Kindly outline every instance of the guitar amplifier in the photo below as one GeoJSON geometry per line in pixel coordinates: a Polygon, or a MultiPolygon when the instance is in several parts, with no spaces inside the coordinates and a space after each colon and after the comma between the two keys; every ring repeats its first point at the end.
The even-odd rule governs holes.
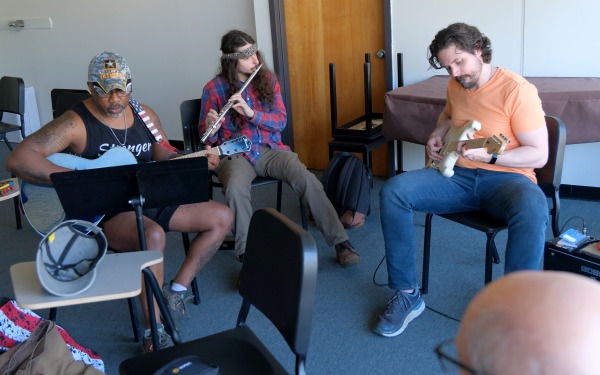
{"type": "Polygon", "coordinates": [[[598,239],[594,239],[590,237],[590,241],[582,248],[570,251],[564,248],[557,247],[554,240],[546,242],[544,254],[544,270],[566,271],[582,275],[596,280],[600,280],[600,252],[598,239]]]}

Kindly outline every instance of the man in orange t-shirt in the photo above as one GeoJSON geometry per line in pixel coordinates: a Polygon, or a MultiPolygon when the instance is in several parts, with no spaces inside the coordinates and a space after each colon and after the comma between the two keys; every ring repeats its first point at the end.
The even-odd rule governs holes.
{"type": "Polygon", "coordinates": [[[508,223],[508,241],[506,250],[505,273],[520,270],[538,270],[543,252],[548,215],[546,197],[536,183],[534,169],[545,165],[548,155],[548,139],[543,110],[536,88],[519,75],[491,64],[491,41],[475,27],[462,23],[455,23],[437,33],[429,48],[429,63],[433,69],[446,69],[453,79],[448,80],[447,103],[426,145],[427,156],[434,161],[442,161],[442,156],[438,153],[443,147],[443,138],[450,129],[459,128],[474,119],[482,126],[471,138],[479,138],[502,134],[510,141],[503,153],[490,155],[486,149],[466,149],[461,141],[456,151],[458,155],[453,177],[446,177],[433,167],[406,172],[388,180],[380,191],[381,220],[385,246],[389,286],[394,293],[373,329],[374,333],[387,337],[395,336],[403,332],[409,322],[421,314],[425,307],[416,280],[415,260],[416,242],[414,230],[413,211],[421,211],[438,214],[482,209],[497,218],[508,223]]]}

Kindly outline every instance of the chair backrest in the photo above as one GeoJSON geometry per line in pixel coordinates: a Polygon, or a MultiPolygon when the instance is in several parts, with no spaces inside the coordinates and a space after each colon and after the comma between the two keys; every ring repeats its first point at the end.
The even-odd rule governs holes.
{"type": "Polygon", "coordinates": [[[25,110],[25,87],[23,79],[19,77],[13,77],[5,76],[0,79],[0,112],[7,112],[17,114],[23,117],[25,110]]]}
{"type": "MultiPolygon", "coordinates": [[[[86,94],[89,96],[87,97],[91,96],[87,90],[81,89],[69,89],[55,88],[51,90],[51,101],[53,116],[53,118],[56,118],[60,116],[64,111],[59,114],[57,114],[57,105],[58,99],[61,95],[65,93],[69,93],[86,94]]],[[[77,103],[72,103],[75,104],[77,103]]]]}
{"type": "Polygon", "coordinates": [[[191,99],[183,101],[180,105],[180,111],[184,142],[184,150],[186,154],[194,152],[200,151],[201,147],[200,137],[198,127],[201,108],[201,99],[191,99]]]}
{"type": "Polygon", "coordinates": [[[315,300],[318,262],[316,244],[310,234],[279,212],[272,208],[258,209],[253,215],[250,225],[243,265],[240,276],[239,294],[244,298],[244,302],[256,307],[276,326],[298,359],[304,359],[307,353],[315,300]]]}
{"type": "Polygon", "coordinates": [[[540,185],[550,188],[558,189],[560,187],[562,175],[564,156],[566,141],[566,126],[559,118],[550,116],[545,116],[546,123],[548,131],[549,146],[548,155],[548,160],[545,166],[535,170],[536,176],[540,185]]]}
{"type": "Polygon", "coordinates": [[[58,117],[78,103],[87,99],[91,97],[91,94],[86,91],[84,92],[65,92],[61,94],[57,97],[56,102],[55,108],[53,114],[54,118],[58,117]]]}

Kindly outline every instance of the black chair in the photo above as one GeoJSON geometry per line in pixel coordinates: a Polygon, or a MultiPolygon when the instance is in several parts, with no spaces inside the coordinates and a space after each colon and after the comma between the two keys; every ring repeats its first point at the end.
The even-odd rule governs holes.
{"type": "Polygon", "coordinates": [[[51,101],[53,116],[53,118],[57,118],[74,105],[92,96],[87,90],[79,89],[67,89],[55,88],[51,90],[51,101]]]}
{"type": "Polygon", "coordinates": [[[77,104],[91,97],[91,94],[88,92],[66,92],[59,95],[56,100],[55,108],[53,112],[54,116],[58,117],[71,108],[77,104]]]}
{"type": "Polygon", "coordinates": [[[121,363],[119,369],[120,374],[150,374],[176,358],[188,355],[197,355],[202,361],[219,366],[221,374],[288,374],[246,323],[250,308],[254,306],[275,325],[296,356],[295,374],[305,374],[305,364],[311,330],[311,325],[315,300],[318,262],[316,245],[311,235],[283,215],[272,208],[256,210],[251,220],[246,251],[241,273],[239,292],[243,299],[235,328],[198,339],[155,352],[128,359],[121,363]]]}
{"type": "Polygon", "coordinates": [[[13,77],[5,76],[0,79],[0,136],[11,152],[13,148],[7,137],[7,133],[16,131],[20,131],[22,138],[25,138],[25,134],[24,130],[25,126],[25,121],[24,117],[25,109],[25,87],[23,79],[18,77],[13,77]],[[5,113],[12,113],[18,115],[20,120],[20,125],[11,124],[2,122],[3,114],[5,113]]]}
{"type": "MultiPolygon", "coordinates": [[[[3,76],[0,80],[0,137],[11,151],[13,150],[12,143],[7,139],[7,134],[13,132],[20,131],[22,138],[26,138],[25,131],[25,120],[24,116],[25,110],[25,87],[23,79],[19,77],[15,77],[3,76]],[[2,121],[4,113],[12,113],[18,115],[20,120],[20,125],[10,124],[2,121]]],[[[19,204],[20,199],[17,195],[13,200],[17,229],[22,229],[21,217],[19,204]]]]}
{"type": "MultiPolygon", "coordinates": [[[[564,124],[558,117],[545,116],[548,131],[549,145],[549,151],[548,160],[545,166],[535,170],[539,185],[546,195],[551,197],[552,204],[550,208],[551,223],[553,235],[556,237],[560,234],[559,223],[560,204],[559,189],[561,181],[566,139],[566,128],[564,124]]],[[[507,229],[507,224],[492,218],[482,210],[436,215],[485,233],[487,237],[486,246],[485,271],[484,284],[490,283],[492,277],[492,262],[498,264],[500,261],[494,240],[497,234],[503,230],[507,229]]],[[[422,294],[428,293],[428,286],[430,254],[431,231],[433,214],[427,213],[425,223],[424,247],[422,281],[422,294]]]]}
{"type": "MultiPolygon", "coordinates": [[[[199,133],[198,125],[201,108],[201,99],[193,99],[182,102],[180,106],[185,152],[187,154],[203,150],[203,146],[200,140],[201,136],[199,133]]],[[[281,211],[282,189],[282,181],[278,179],[270,177],[256,177],[252,183],[252,188],[272,184],[277,184],[276,206],[277,211],[281,211]]],[[[300,199],[302,227],[306,230],[308,226],[305,207],[300,199]]],[[[213,188],[222,188],[223,186],[217,179],[214,173],[213,178],[210,182],[213,188]]],[[[233,248],[233,244],[226,244],[227,248],[233,248]]],[[[211,199],[212,197],[212,188],[211,190],[211,199]]]]}

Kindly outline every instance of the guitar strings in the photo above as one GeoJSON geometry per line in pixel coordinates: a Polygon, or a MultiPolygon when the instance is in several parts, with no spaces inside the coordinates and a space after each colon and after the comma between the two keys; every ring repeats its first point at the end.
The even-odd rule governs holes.
{"type": "Polygon", "coordinates": [[[127,127],[126,112],[126,108],[122,113],[124,120],[124,138],[123,142],[120,141],[116,135],[116,134],[112,128],[108,125],[106,120],[103,116],[101,112],[95,102],[93,102],[96,110],[100,116],[102,120],[101,122],[106,126],[107,126],[121,147],[125,147],[126,142],[127,138],[127,133],[128,129],[127,127]]]}

